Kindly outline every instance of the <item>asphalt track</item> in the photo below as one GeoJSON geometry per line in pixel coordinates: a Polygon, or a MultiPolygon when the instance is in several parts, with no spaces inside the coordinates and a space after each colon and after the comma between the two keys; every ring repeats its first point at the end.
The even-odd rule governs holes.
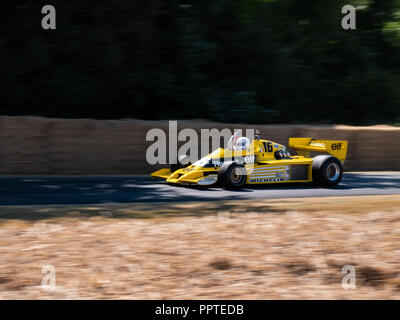
{"type": "Polygon", "coordinates": [[[0,205],[66,205],[120,203],[155,202],[207,201],[222,200],[263,199],[338,196],[373,195],[385,195],[400,194],[400,172],[370,172],[368,173],[345,173],[341,184],[334,189],[318,188],[312,185],[296,184],[285,184],[277,185],[249,186],[237,191],[228,191],[218,187],[203,188],[197,187],[173,186],[146,176],[109,176],[87,177],[0,177],[0,205]]]}

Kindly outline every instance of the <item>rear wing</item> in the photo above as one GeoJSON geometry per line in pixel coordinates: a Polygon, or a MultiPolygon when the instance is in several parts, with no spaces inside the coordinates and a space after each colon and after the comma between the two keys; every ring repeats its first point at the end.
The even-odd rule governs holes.
{"type": "Polygon", "coordinates": [[[343,140],[327,140],[308,138],[289,138],[289,148],[296,150],[298,154],[306,157],[310,157],[310,152],[325,153],[330,154],[342,161],[346,159],[348,144],[348,142],[343,140]]]}

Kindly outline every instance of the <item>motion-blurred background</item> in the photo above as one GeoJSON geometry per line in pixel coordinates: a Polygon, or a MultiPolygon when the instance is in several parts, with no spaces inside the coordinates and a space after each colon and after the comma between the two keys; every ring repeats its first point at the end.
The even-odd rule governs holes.
{"type": "Polygon", "coordinates": [[[2,3],[0,38],[0,114],[5,115],[33,115],[63,118],[90,118],[107,119],[128,118],[151,119],[178,119],[201,118],[225,122],[258,123],[320,123],[371,124],[382,123],[395,124],[400,122],[400,0],[347,0],[303,1],[287,0],[224,0],[178,1],[147,0],[49,1],[25,0],[2,3]],[[41,26],[41,8],[46,4],[52,4],[57,10],[57,30],[43,30],[41,26]],[[342,30],[342,7],[348,4],[357,7],[356,30],[342,30]]]}
{"type": "Polygon", "coordinates": [[[396,299],[400,299],[400,219],[399,173],[351,173],[347,171],[400,170],[400,0],[314,0],[91,0],[20,0],[1,3],[0,19],[0,299],[396,299]],[[147,174],[157,169],[146,162],[146,133],[155,127],[168,131],[168,120],[178,120],[178,129],[260,129],[262,137],[287,145],[287,137],[300,136],[350,141],[344,179],[337,189],[317,189],[311,186],[276,186],[230,191],[214,188],[203,190],[174,187],[132,174],[147,174]],[[342,7],[349,4],[357,7],[356,30],[342,30],[342,7]],[[43,5],[53,5],[56,9],[56,30],[42,30],[43,5]],[[46,292],[43,288],[43,266],[53,266],[56,271],[57,290],[46,292]],[[357,290],[343,290],[343,266],[355,266],[357,290]]]}

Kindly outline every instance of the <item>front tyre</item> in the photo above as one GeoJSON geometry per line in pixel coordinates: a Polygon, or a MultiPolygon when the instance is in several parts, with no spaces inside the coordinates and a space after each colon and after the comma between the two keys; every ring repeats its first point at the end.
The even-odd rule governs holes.
{"type": "Polygon", "coordinates": [[[227,162],[223,164],[218,172],[218,181],[224,188],[229,189],[237,189],[242,187],[246,182],[247,176],[247,172],[245,167],[234,162],[227,162]]]}
{"type": "Polygon", "coordinates": [[[343,171],[343,167],[341,162],[335,157],[328,155],[320,155],[313,158],[312,171],[313,182],[318,186],[329,187],[335,187],[342,179],[343,171]]]}

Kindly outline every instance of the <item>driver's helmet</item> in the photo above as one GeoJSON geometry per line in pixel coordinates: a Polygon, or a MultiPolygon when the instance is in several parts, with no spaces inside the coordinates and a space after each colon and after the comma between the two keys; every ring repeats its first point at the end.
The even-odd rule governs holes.
{"type": "Polygon", "coordinates": [[[235,149],[236,151],[243,150],[248,150],[250,146],[250,140],[246,137],[242,137],[238,138],[235,145],[235,149]]]}

